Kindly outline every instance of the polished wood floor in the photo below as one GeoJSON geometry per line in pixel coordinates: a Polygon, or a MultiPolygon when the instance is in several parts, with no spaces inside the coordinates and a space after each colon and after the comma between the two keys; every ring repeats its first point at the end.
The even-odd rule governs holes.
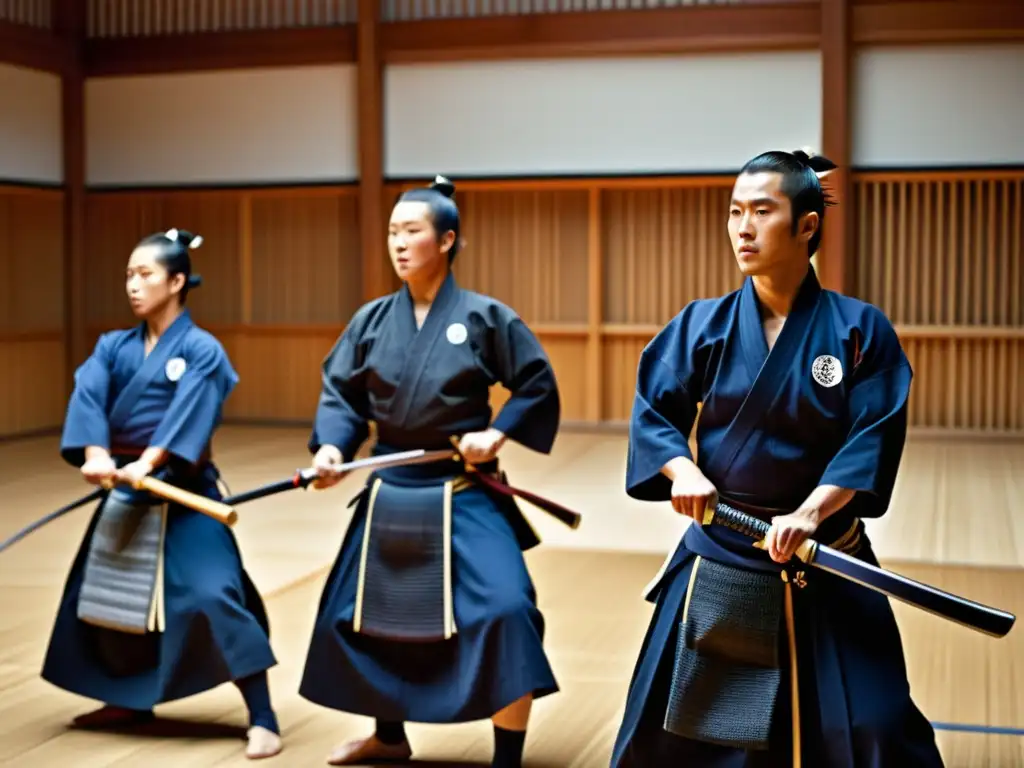
{"type": "MultiPolygon", "coordinates": [[[[536,768],[599,768],[607,764],[631,670],[651,609],[639,596],[685,525],[666,506],[635,503],[622,492],[624,440],[620,435],[565,433],[549,459],[509,447],[504,460],[515,483],[556,498],[586,515],[580,530],[569,531],[539,513],[527,512],[547,542],[528,556],[549,626],[547,645],[563,691],[536,704],[527,745],[527,764],[536,768]]],[[[71,717],[94,704],[52,688],[37,677],[56,602],[89,514],[85,508],[47,526],[0,555],[0,764],[23,766],[212,766],[248,764],[241,753],[244,708],[231,685],[160,709],[162,726],[144,734],[119,735],[76,732],[66,726],[71,717]]],[[[890,515],[871,524],[871,535],[887,565],[910,576],[1017,613],[1024,612],[1024,523],[1020,513],[1024,443],[911,439],[890,515]]],[[[295,694],[322,581],[349,519],[345,503],[363,478],[356,476],[331,492],[296,492],[242,506],[236,530],[250,573],[267,598],[280,665],[271,672],[272,689],[286,739],[286,750],[269,765],[320,765],[333,742],[366,732],[368,721],[318,708],[295,694]]],[[[1024,644],[1018,629],[1002,640],[991,639],[897,604],[915,698],[933,722],[1024,728],[1024,644]]],[[[89,489],[56,456],[56,439],[43,438],[0,444],[0,539],[89,489]]],[[[286,476],[307,462],[304,430],[236,428],[222,430],[215,449],[228,485],[236,491],[286,476]]],[[[487,765],[491,747],[488,723],[456,726],[409,726],[418,759],[436,764],[487,765]]],[[[939,738],[948,765],[972,768],[1024,766],[1024,737],[941,731],[939,738]]]]}

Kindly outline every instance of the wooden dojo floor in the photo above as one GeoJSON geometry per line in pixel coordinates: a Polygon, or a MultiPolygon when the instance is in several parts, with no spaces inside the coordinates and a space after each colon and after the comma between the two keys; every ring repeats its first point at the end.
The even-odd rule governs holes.
{"type": "MultiPolygon", "coordinates": [[[[513,482],[561,501],[585,515],[581,529],[572,532],[533,509],[525,509],[546,542],[528,557],[548,624],[547,647],[563,690],[535,705],[526,750],[526,764],[538,768],[603,768],[607,765],[631,670],[651,609],[639,596],[686,525],[666,506],[629,501],[623,490],[625,443],[623,435],[563,432],[552,457],[539,457],[510,445],[503,456],[513,482]]],[[[232,685],[158,709],[162,726],[142,734],[86,733],[67,728],[71,718],[96,704],[53,688],[38,677],[58,597],[90,512],[83,508],[44,528],[0,555],[0,765],[90,767],[155,765],[195,768],[248,764],[243,755],[245,710],[232,685]]],[[[913,577],[1018,614],[1024,611],[1024,520],[1017,502],[1024,492],[1024,442],[911,438],[891,512],[868,527],[885,565],[913,577]]],[[[348,522],[347,501],[364,478],[360,473],[329,492],[295,492],[241,506],[236,531],[248,569],[267,600],[279,664],[271,673],[272,694],[284,732],[285,752],[266,764],[285,766],[321,765],[334,742],[366,733],[371,721],[325,710],[300,699],[296,692],[320,587],[348,522]]],[[[915,698],[932,722],[1024,729],[1024,642],[1019,628],[997,641],[897,603],[915,698]]],[[[38,517],[89,491],[75,471],[60,462],[54,437],[0,443],[0,541],[38,517]]],[[[230,427],[219,434],[214,454],[233,492],[286,476],[309,461],[303,429],[230,427]]],[[[454,726],[409,726],[418,760],[437,765],[488,765],[491,751],[491,726],[485,722],[454,726]]],[[[1008,768],[1024,765],[1022,736],[942,730],[938,735],[948,766],[1008,768]]]]}

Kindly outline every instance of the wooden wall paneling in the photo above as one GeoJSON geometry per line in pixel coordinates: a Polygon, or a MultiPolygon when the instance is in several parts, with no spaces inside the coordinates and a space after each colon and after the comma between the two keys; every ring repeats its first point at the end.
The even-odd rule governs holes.
{"type": "Polygon", "coordinates": [[[672,186],[642,185],[605,191],[602,213],[603,259],[605,277],[603,331],[605,360],[601,371],[606,391],[602,406],[602,421],[617,422],[628,420],[632,405],[639,354],[650,339],[691,300],[719,296],[739,287],[743,281],[736,267],[727,235],[727,213],[732,177],[677,179],[672,186]]]}
{"type": "Polygon", "coordinates": [[[319,392],[321,362],[363,300],[362,260],[360,252],[359,194],[355,187],[298,189],[282,193],[270,189],[251,193],[251,294],[241,300],[251,306],[251,318],[234,331],[236,366],[242,381],[227,407],[226,415],[232,419],[254,421],[311,421],[319,392]]]}
{"type": "Polygon", "coordinates": [[[131,250],[142,236],[176,226],[204,236],[204,245],[193,253],[193,269],[204,277],[204,285],[189,296],[189,306],[197,322],[222,340],[242,381],[225,408],[228,419],[308,419],[315,405],[320,361],[361,300],[356,191],[351,187],[319,188],[302,189],[137,191],[93,193],[88,196],[89,257],[87,314],[90,322],[90,344],[103,331],[135,324],[124,295],[123,269],[131,250]]]}
{"type": "Polygon", "coordinates": [[[915,428],[989,434],[1024,433],[1024,394],[1020,382],[1024,352],[1024,249],[1021,239],[1024,171],[972,172],[860,174],[856,180],[858,295],[883,309],[897,327],[916,374],[911,406],[911,423],[915,428]]]}
{"type": "MultiPolygon", "coordinates": [[[[211,192],[200,194],[169,194],[156,196],[160,209],[160,225],[153,231],[165,231],[173,227],[185,230],[204,238],[200,248],[192,250],[190,255],[193,272],[201,276],[203,284],[188,295],[187,305],[197,322],[208,325],[241,323],[241,266],[238,222],[240,218],[241,196],[233,192],[211,192]]],[[[143,231],[139,237],[152,233],[143,231]]],[[[130,252],[123,255],[126,262],[130,252]]]]}
{"type": "Polygon", "coordinates": [[[588,316],[586,359],[584,369],[586,380],[584,408],[584,417],[587,422],[598,423],[602,418],[602,409],[606,388],[605,384],[601,328],[604,314],[605,271],[603,265],[604,242],[601,224],[601,190],[595,187],[588,191],[588,252],[587,256],[588,294],[587,304],[588,316]]]}
{"type": "Polygon", "coordinates": [[[64,408],[66,363],[62,330],[64,277],[62,224],[64,213],[64,193],[60,190],[0,187],[0,372],[0,437],[51,429],[62,422],[64,408]]]}
{"type": "MultiPolygon", "coordinates": [[[[454,270],[461,286],[495,297],[515,310],[538,336],[551,359],[563,396],[563,419],[570,422],[586,421],[594,406],[588,404],[591,372],[587,364],[588,335],[591,323],[590,296],[590,205],[591,193],[586,187],[550,189],[502,188],[487,191],[469,186],[469,190],[457,192],[463,223],[464,251],[456,258],[454,270]]],[[[508,396],[501,388],[496,389],[492,405],[499,408],[508,396]]]]}
{"type": "MultiPolygon", "coordinates": [[[[640,350],[690,299],[723,295],[742,284],[727,240],[726,215],[731,176],[697,178],[468,181],[458,185],[466,245],[454,268],[461,284],[509,303],[532,326],[551,358],[563,390],[565,423],[621,423],[629,418],[640,350]]],[[[92,326],[121,326],[129,322],[121,278],[124,261],[140,235],[176,224],[202,232],[208,241],[195,257],[208,282],[193,300],[196,318],[225,341],[243,381],[227,407],[231,419],[308,422],[315,407],[320,362],[364,297],[366,254],[360,247],[359,191],[354,187],[198,192],[101,193],[89,195],[89,315],[92,326]]],[[[1021,384],[1024,349],[1024,256],[1022,245],[1024,171],[947,173],[899,172],[854,175],[855,259],[862,266],[851,291],[882,308],[895,324],[916,372],[910,422],[915,429],[1024,434],[1021,384]]],[[[402,188],[422,182],[381,185],[382,221],[402,188]]],[[[398,285],[384,252],[377,261],[391,291],[398,285]]],[[[493,405],[500,407],[508,393],[495,389],[493,405]]]]}
{"type": "Polygon", "coordinates": [[[86,201],[86,280],[87,296],[85,312],[93,343],[99,332],[135,323],[125,296],[124,271],[133,249],[144,236],[176,227],[204,236],[202,247],[192,252],[193,270],[203,277],[203,285],[190,294],[187,305],[200,324],[240,322],[239,245],[239,195],[232,192],[215,191],[89,192],[86,201]]]}

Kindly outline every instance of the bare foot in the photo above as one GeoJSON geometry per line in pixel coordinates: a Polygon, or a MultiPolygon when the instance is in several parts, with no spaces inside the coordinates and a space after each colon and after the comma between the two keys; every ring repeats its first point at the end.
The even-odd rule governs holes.
{"type": "Polygon", "coordinates": [[[118,728],[146,723],[154,720],[154,714],[150,711],[144,711],[132,710],[109,705],[74,718],[73,725],[78,728],[87,729],[99,729],[118,728]]]}
{"type": "Polygon", "coordinates": [[[398,744],[385,744],[374,735],[361,740],[353,741],[337,746],[327,759],[328,765],[342,765],[375,761],[400,762],[408,761],[412,754],[411,748],[408,741],[404,740],[398,744]]]}
{"type": "Polygon", "coordinates": [[[283,745],[281,737],[273,732],[261,726],[254,726],[247,732],[248,742],[245,756],[250,759],[261,759],[274,756],[282,751],[283,745]]]}

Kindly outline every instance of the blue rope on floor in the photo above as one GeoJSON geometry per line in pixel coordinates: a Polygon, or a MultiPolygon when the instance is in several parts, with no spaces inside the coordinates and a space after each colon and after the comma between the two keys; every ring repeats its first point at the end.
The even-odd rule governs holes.
{"type": "Polygon", "coordinates": [[[1019,728],[952,723],[932,722],[933,729],[940,730],[982,734],[1024,736],[1024,728],[1019,728]]]}

